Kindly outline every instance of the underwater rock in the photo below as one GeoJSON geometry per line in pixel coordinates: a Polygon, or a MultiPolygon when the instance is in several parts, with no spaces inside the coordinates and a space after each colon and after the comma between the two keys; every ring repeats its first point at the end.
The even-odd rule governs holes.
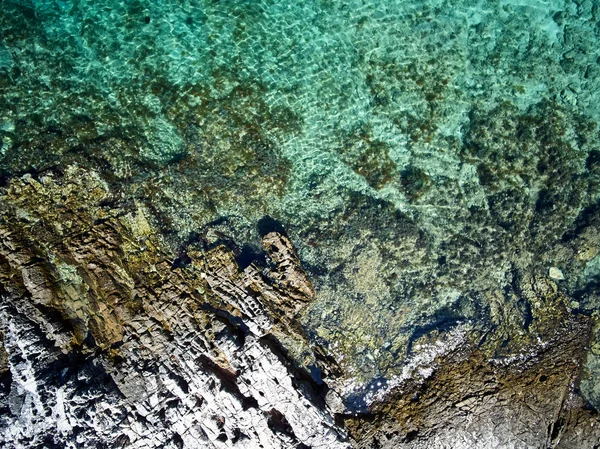
{"type": "Polygon", "coordinates": [[[18,447],[462,447],[596,447],[600,405],[600,115],[599,8],[591,1],[498,2],[421,0],[265,1],[80,0],[71,2],[5,0],[0,9],[0,431],[3,444],[18,447]]]}
{"type": "Polygon", "coordinates": [[[563,280],[565,279],[564,275],[561,270],[556,267],[550,267],[549,270],[548,274],[551,279],[556,280],[563,280]]]}
{"type": "Polygon", "coordinates": [[[327,348],[311,342],[295,318],[314,298],[314,289],[288,237],[275,228],[261,236],[266,261],[237,265],[235,249],[204,236],[189,244],[176,256],[149,219],[145,207],[119,199],[98,174],[72,165],[64,173],[14,178],[1,190],[0,305],[2,444],[8,448],[58,446],[69,447],[239,447],[408,448],[465,447],[507,447],[520,440],[521,447],[583,448],[600,438],[600,419],[578,394],[577,384],[591,330],[591,318],[569,313],[569,300],[549,278],[524,275],[515,280],[515,291],[527,304],[528,315],[525,334],[505,323],[481,333],[467,327],[450,342],[413,342],[413,352],[419,356],[411,373],[376,383],[364,394],[359,407],[349,401],[342,372],[327,348]]]}

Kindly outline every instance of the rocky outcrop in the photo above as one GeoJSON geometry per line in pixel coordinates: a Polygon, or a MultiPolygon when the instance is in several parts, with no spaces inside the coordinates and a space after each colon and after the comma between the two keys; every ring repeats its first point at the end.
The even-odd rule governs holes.
{"type": "Polygon", "coordinates": [[[142,208],[132,210],[108,205],[113,199],[100,178],[72,167],[62,179],[25,177],[11,183],[2,195],[1,293],[2,369],[2,446],[7,447],[253,447],[276,448],[302,447],[347,448],[344,432],[335,425],[318,390],[325,372],[299,329],[291,324],[294,314],[313,297],[312,288],[287,237],[272,231],[263,238],[270,266],[262,268],[252,263],[241,270],[230,250],[218,242],[202,241],[185,248],[185,255],[177,258],[168,251],[153,231],[142,208]]]}
{"type": "Polygon", "coordinates": [[[564,309],[561,314],[560,299],[548,281],[538,280],[530,284],[536,300],[546,303],[544,313],[533,319],[532,326],[552,324],[553,328],[541,334],[538,342],[529,344],[513,356],[491,355],[489,343],[503,337],[500,330],[481,335],[478,341],[467,341],[431,361],[424,379],[418,375],[400,382],[393,382],[372,398],[367,411],[359,417],[346,416],[346,425],[359,448],[445,448],[451,441],[453,448],[586,448],[595,448],[600,438],[600,418],[597,413],[586,408],[585,402],[578,394],[578,379],[590,331],[590,320],[585,317],[569,316],[564,309]],[[550,307],[556,311],[554,318],[548,319],[550,307]]]}
{"type": "Polygon", "coordinates": [[[412,357],[401,376],[373,381],[368,388],[347,394],[347,378],[327,349],[306,336],[297,316],[314,298],[314,290],[288,237],[280,226],[262,226],[263,254],[245,254],[219,233],[209,227],[175,252],[165,243],[143,204],[124,201],[97,174],[72,165],[64,173],[14,178],[1,192],[0,305],[0,425],[4,448],[36,447],[227,448],[233,447],[298,448],[444,448],[450,441],[455,448],[513,447],[518,448],[592,448],[600,439],[600,419],[578,394],[578,384],[593,321],[587,316],[573,313],[571,300],[549,277],[523,273],[514,278],[512,291],[497,299],[491,316],[495,325],[483,332],[466,325],[436,337],[426,334],[412,342],[412,357]],[[522,332],[515,332],[522,313],[526,310],[522,332]]]}

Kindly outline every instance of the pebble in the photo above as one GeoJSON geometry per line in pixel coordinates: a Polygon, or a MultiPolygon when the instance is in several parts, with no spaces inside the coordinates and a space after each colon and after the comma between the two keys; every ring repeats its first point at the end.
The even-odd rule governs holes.
{"type": "Polygon", "coordinates": [[[556,267],[550,267],[549,270],[549,276],[551,279],[558,280],[563,280],[565,279],[564,275],[560,269],[556,267]]]}

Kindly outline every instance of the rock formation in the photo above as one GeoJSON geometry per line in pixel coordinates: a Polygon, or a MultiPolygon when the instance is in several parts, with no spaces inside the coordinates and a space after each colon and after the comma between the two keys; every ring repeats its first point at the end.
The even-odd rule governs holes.
{"type": "Polygon", "coordinates": [[[250,264],[241,270],[232,252],[219,242],[204,239],[188,246],[179,258],[167,251],[148,223],[143,210],[114,207],[106,187],[98,177],[72,167],[62,179],[46,176],[38,180],[28,176],[11,183],[2,194],[1,254],[2,316],[2,447],[254,447],[277,448],[302,447],[347,448],[347,438],[322,403],[322,378],[330,367],[321,362],[293,321],[293,317],[314,294],[287,237],[272,231],[263,240],[269,267],[250,264]],[[296,352],[284,352],[287,346],[296,352]]]}
{"type": "Polygon", "coordinates": [[[444,0],[299,0],[295,1],[129,0],[3,0],[0,9],[0,447],[261,448],[600,448],[600,130],[599,5],[591,0],[506,1],[444,0]]]}
{"type": "Polygon", "coordinates": [[[592,448],[600,437],[600,419],[578,394],[578,377],[592,329],[589,317],[571,314],[570,301],[550,278],[524,275],[515,281],[518,294],[529,304],[529,321],[523,335],[513,335],[502,324],[483,333],[457,332],[453,341],[415,343],[423,356],[410,375],[372,384],[359,405],[344,395],[338,365],[326,349],[309,340],[295,317],[314,297],[314,290],[284,230],[274,226],[263,233],[264,260],[242,260],[241,253],[210,228],[174,254],[154,229],[143,207],[116,198],[99,175],[72,165],[62,174],[14,178],[2,189],[0,265],[1,305],[2,441],[3,447],[186,447],[443,448],[452,440],[455,447],[592,448]]]}

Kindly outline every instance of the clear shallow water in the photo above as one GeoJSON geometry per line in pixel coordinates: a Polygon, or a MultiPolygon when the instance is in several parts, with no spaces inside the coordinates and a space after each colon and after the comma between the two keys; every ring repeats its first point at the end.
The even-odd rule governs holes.
{"type": "MultiPolygon", "coordinates": [[[[302,319],[311,337],[328,345],[348,372],[360,382],[399,376],[418,344],[427,344],[460,327],[479,332],[496,323],[494,304],[514,301],[508,293],[515,270],[544,272],[553,265],[566,271],[570,291],[581,291],[599,273],[597,256],[571,264],[558,249],[561,236],[575,224],[583,211],[598,203],[598,132],[600,73],[598,46],[598,6],[595,2],[347,1],[256,2],[252,1],[64,1],[3,1],[0,16],[0,169],[2,176],[80,164],[100,171],[115,186],[144,203],[175,246],[210,222],[226,217],[223,229],[240,247],[259,248],[255,223],[266,214],[275,217],[287,228],[317,286],[318,299],[302,319]]],[[[593,310],[597,298],[583,295],[581,307],[593,310]]]]}

